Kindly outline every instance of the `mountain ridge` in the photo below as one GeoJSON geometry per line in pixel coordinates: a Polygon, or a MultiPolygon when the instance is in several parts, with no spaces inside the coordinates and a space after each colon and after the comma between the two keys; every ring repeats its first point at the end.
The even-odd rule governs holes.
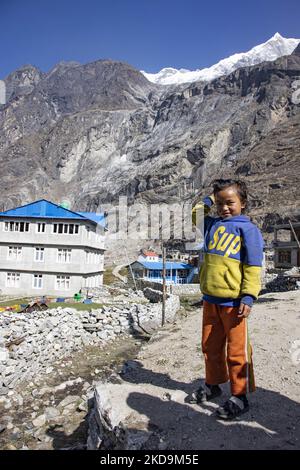
{"type": "Polygon", "coordinates": [[[269,40],[264,43],[254,47],[245,53],[237,53],[230,56],[209,67],[193,71],[185,69],[178,69],[170,67],[164,68],[156,73],[149,73],[142,71],[148,80],[154,83],[164,85],[177,85],[183,83],[198,81],[210,81],[223,75],[227,75],[239,68],[243,67],[256,65],[265,61],[272,61],[285,55],[290,55],[300,42],[300,39],[288,38],[284,38],[277,32],[269,40]]]}
{"type": "Polygon", "coordinates": [[[300,58],[297,46],[295,53],[270,62],[243,68],[209,82],[196,82],[165,87],[151,83],[137,70],[125,63],[106,60],[70,67],[63,64],[53,69],[49,78],[31,66],[9,77],[12,93],[6,105],[0,106],[0,168],[2,191],[0,205],[2,210],[44,197],[57,203],[66,198],[71,202],[73,210],[100,210],[104,204],[115,204],[120,196],[127,196],[130,203],[137,201],[148,203],[175,202],[191,199],[208,191],[214,178],[230,174],[242,175],[250,184],[251,213],[269,231],[271,221],[284,221],[287,216],[297,217],[298,197],[286,182],[286,174],[290,175],[294,185],[298,185],[297,166],[299,157],[297,136],[300,130],[296,125],[300,115],[300,106],[292,101],[293,83],[300,79],[300,58]],[[259,163],[263,159],[270,176],[266,175],[264,188],[259,163]],[[286,140],[286,151],[280,147],[280,140],[286,140]],[[282,152],[282,161],[275,156],[282,152]],[[271,154],[268,160],[264,154],[271,154]]]}

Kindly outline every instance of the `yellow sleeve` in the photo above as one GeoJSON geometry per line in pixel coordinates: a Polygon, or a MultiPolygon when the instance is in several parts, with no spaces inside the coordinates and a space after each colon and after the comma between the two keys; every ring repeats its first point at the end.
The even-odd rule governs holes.
{"type": "MultiPolygon", "coordinates": [[[[211,209],[211,207],[205,204],[206,203],[201,201],[194,206],[192,210],[192,221],[193,225],[196,225],[197,217],[197,211],[200,211],[200,215],[203,215],[204,213],[204,217],[208,215],[211,209]]],[[[212,201],[213,204],[215,202],[214,195],[209,195],[211,196],[208,196],[212,201]]]]}
{"type": "Polygon", "coordinates": [[[262,268],[259,266],[248,265],[244,264],[243,267],[243,276],[241,292],[242,295],[251,295],[257,298],[261,289],[261,272],[262,268]]]}

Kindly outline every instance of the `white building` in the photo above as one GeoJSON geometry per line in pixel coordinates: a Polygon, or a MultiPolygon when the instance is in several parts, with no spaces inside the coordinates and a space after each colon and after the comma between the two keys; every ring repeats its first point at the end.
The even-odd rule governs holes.
{"type": "Polygon", "coordinates": [[[138,261],[144,262],[145,261],[152,261],[156,262],[160,261],[160,259],[157,253],[153,251],[149,250],[141,250],[139,257],[138,256],[138,261]]]}
{"type": "Polygon", "coordinates": [[[0,213],[0,295],[31,295],[72,296],[82,288],[99,286],[103,284],[104,244],[104,218],[103,214],[76,212],[67,209],[46,200],[40,200],[33,203],[0,213]]]}

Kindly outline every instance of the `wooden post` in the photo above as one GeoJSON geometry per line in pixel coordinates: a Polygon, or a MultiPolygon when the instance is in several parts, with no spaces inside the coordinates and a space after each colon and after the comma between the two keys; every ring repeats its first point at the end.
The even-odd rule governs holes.
{"type": "Polygon", "coordinates": [[[163,285],[162,308],[162,326],[164,326],[165,322],[165,313],[166,295],[166,249],[163,244],[163,241],[162,243],[162,249],[163,265],[163,269],[162,273],[163,277],[163,285]]]}
{"type": "Polygon", "coordinates": [[[297,243],[300,250],[300,243],[296,233],[292,224],[290,220],[289,219],[289,224],[293,233],[294,237],[295,237],[295,240],[297,243]]]}
{"type": "MultiPolygon", "coordinates": [[[[296,264],[294,265],[299,266],[300,250],[300,243],[296,233],[292,224],[290,220],[289,219],[289,224],[290,226],[296,241],[298,245],[299,250],[297,254],[296,264]]],[[[292,259],[291,260],[292,262],[292,259]]]]}

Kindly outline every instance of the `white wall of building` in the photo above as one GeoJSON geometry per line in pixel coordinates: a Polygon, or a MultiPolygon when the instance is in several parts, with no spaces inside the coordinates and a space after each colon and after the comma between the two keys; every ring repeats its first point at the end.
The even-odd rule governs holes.
{"type": "Polygon", "coordinates": [[[103,281],[103,275],[101,272],[90,274],[86,276],[68,274],[62,274],[61,272],[51,273],[44,273],[38,272],[34,273],[17,271],[13,272],[9,271],[0,271],[0,295],[40,296],[44,295],[66,297],[72,296],[82,288],[85,287],[97,287],[102,285],[103,281]],[[6,277],[8,273],[13,275],[14,279],[6,277]],[[35,276],[42,276],[38,278],[35,276]]]}
{"type": "Polygon", "coordinates": [[[21,219],[8,218],[0,220],[0,295],[36,295],[73,296],[81,287],[97,287],[103,283],[104,247],[104,229],[89,222],[74,221],[66,219],[50,220],[24,218],[23,222],[29,222],[28,230],[19,231],[21,219]],[[10,222],[18,221],[17,225],[11,226],[10,222]],[[57,276],[66,276],[58,279],[57,276]],[[70,234],[70,223],[72,225],[70,234]]]}
{"type": "Polygon", "coordinates": [[[98,225],[97,227],[91,223],[81,221],[81,220],[72,221],[68,220],[40,219],[39,220],[35,219],[26,218],[18,220],[18,222],[29,222],[29,232],[11,231],[6,231],[7,225],[5,222],[10,222],[14,220],[8,218],[0,220],[0,243],[12,243],[10,242],[22,243],[57,244],[72,246],[86,246],[97,249],[104,249],[104,230],[98,225]],[[78,225],[78,233],[68,234],[70,233],[54,233],[54,224],[72,225],[78,225]],[[38,232],[38,223],[45,223],[45,232],[38,232]]]}
{"type": "Polygon", "coordinates": [[[158,255],[154,256],[155,255],[148,255],[140,254],[137,260],[138,261],[144,262],[145,261],[149,262],[149,261],[153,262],[157,262],[161,261],[161,260],[158,255]]]}
{"type": "Polygon", "coordinates": [[[103,270],[103,250],[98,250],[89,248],[59,245],[54,245],[50,246],[39,244],[12,243],[10,244],[0,244],[0,268],[15,270],[26,270],[42,272],[47,272],[51,271],[55,272],[60,271],[66,273],[89,274],[87,273],[103,270]]]}

